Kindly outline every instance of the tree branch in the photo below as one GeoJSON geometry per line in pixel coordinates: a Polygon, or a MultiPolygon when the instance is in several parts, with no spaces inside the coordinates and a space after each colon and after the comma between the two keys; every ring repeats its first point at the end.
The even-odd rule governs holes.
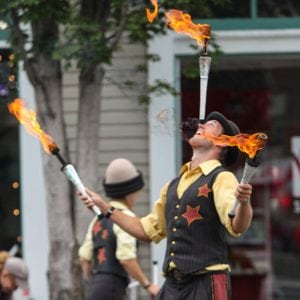
{"type": "Polygon", "coordinates": [[[24,67],[26,70],[30,81],[34,87],[39,87],[43,92],[45,96],[45,106],[47,109],[47,113],[50,118],[54,118],[55,114],[49,105],[49,96],[46,87],[43,82],[39,79],[33,60],[30,59],[27,52],[25,48],[27,43],[26,39],[22,30],[20,27],[20,20],[18,14],[16,10],[12,9],[11,12],[12,21],[13,43],[17,48],[21,59],[24,61],[24,67]]]}

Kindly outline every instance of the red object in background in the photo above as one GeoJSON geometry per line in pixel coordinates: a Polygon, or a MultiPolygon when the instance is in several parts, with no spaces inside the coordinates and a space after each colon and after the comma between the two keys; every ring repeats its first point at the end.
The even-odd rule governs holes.
{"type": "Polygon", "coordinates": [[[244,274],[241,276],[234,276],[236,275],[231,276],[232,290],[232,299],[230,300],[266,300],[267,298],[266,294],[265,293],[265,289],[263,288],[263,284],[265,280],[266,276],[265,275],[253,274],[250,275],[244,274]]]}
{"type": "Polygon", "coordinates": [[[287,210],[287,211],[291,209],[292,207],[292,201],[291,197],[287,195],[288,196],[281,197],[279,200],[279,201],[281,208],[287,210]]]}
{"type": "Polygon", "coordinates": [[[300,246],[300,226],[298,226],[295,228],[294,235],[295,241],[298,246],[300,246]]]}

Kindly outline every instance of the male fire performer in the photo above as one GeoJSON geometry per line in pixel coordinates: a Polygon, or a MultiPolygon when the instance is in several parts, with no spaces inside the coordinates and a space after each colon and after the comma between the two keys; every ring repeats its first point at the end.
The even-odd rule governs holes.
{"type": "Polygon", "coordinates": [[[155,202],[152,212],[141,219],[127,216],[121,212],[113,209],[101,196],[91,191],[87,190],[91,198],[81,197],[88,207],[94,204],[98,205],[103,213],[111,213],[110,219],[129,233],[141,240],[158,242],[167,236],[167,244],[163,266],[163,271],[166,279],[158,297],[161,300],[230,299],[231,291],[230,286],[228,254],[226,239],[227,232],[236,238],[250,227],[253,214],[250,199],[253,187],[249,184],[239,184],[233,173],[225,169],[236,162],[238,154],[238,149],[234,147],[224,147],[218,146],[201,135],[206,132],[217,137],[223,134],[232,136],[239,133],[239,128],[219,112],[211,112],[202,124],[194,119],[188,124],[183,124],[182,129],[183,136],[187,137],[193,151],[191,161],[183,165],[178,176],[162,188],[159,199],[155,202]],[[239,202],[237,212],[233,218],[229,218],[228,214],[236,198],[239,202]],[[189,134],[192,128],[193,134],[189,134]]]}
{"type": "MultiPolygon", "coordinates": [[[[137,250],[136,239],[128,234],[118,226],[108,219],[110,212],[100,221],[96,215],[91,222],[85,239],[79,250],[79,255],[84,278],[88,283],[86,300],[118,300],[125,299],[129,275],[138,281],[151,296],[156,296],[159,291],[159,286],[150,282],[142,270],[137,260],[137,250]]],[[[127,215],[131,216],[135,216],[132,210],[135,204],[139,194],[144,185],[143,176],[128,159],[122,158],[118,158],[111,161],[106,170],[103,185],[106,195],[111,198],[110,204],[127,215]]]]}

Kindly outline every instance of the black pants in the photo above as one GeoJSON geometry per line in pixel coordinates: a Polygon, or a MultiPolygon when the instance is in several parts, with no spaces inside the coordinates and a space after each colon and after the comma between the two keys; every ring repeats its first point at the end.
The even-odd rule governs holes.
{"type": "Polygon", "coordinates": [[[227,272],[221,273],[206,273],[205,274],[188,276],[180,278],[175,278],[171,275],[167,276],[166,280],[156,300],[229,300],[231,296],[230,276],[227,272]]]}
{"type": "Polygon", "coordinates": [[[122,300],[126,299],[126,293],[127,281],[125,278],[111,274],[107,274],[101,273],[103,274],[97,274],[93,275],[87,287],[86,296],[86,300],[122,300]]]}

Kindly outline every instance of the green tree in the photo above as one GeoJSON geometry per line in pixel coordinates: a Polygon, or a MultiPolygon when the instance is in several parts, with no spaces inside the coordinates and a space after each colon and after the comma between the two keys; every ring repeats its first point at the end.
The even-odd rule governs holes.
{"type": "MultiPolygon", "coordinates": [[[[145,8],[154,9],[150,1],[118,0],[10,0],[0,0],[0,13],[7,18],[9,25],[10,43],[13,50],[22,64],[33,87],[37,101],[37,112],[42,127],[47,133],[51,127],[51,133],[65,158],[69,160],[69,155],[63,111],[62,78],[64,68],[75,62],[79,75],[79,94],[78,127],[76,141],[76,166],[79,173],[92,189],[98,184],[98,168],[94,162],[98,160],[98,137],[102,83],[105,76],[105,66],[112,64],[112,55],[119,49],[122,36],[127,33],[132,42],[139,42],[145,44],[155,34],[163,34],[164,29],[163,12],[167,9],[176,8],[191,14],[196,10],[203,17],[212,15],[208,3],[220,4],[227,0],[203,1],[159,1],[159,16],[151,25],[145,18],[145,8]]],[[[47,200],[48,206],[50,247],[49,262],[49,288],[51,300],[71,300],[82,299],[82,291],[79,278],[79,270],[77,258],[78,241],[82,238],[83,232],[90,217],[88,210],[83,209],[80,201],[72,199],[71,187],[68,182],[57,180],[57,161],[48,156],[44,156],[45,176],[47,187],[47,200]]],[[[158,82],[158,87],[165,89],[164,83],[158,82]]]]}

